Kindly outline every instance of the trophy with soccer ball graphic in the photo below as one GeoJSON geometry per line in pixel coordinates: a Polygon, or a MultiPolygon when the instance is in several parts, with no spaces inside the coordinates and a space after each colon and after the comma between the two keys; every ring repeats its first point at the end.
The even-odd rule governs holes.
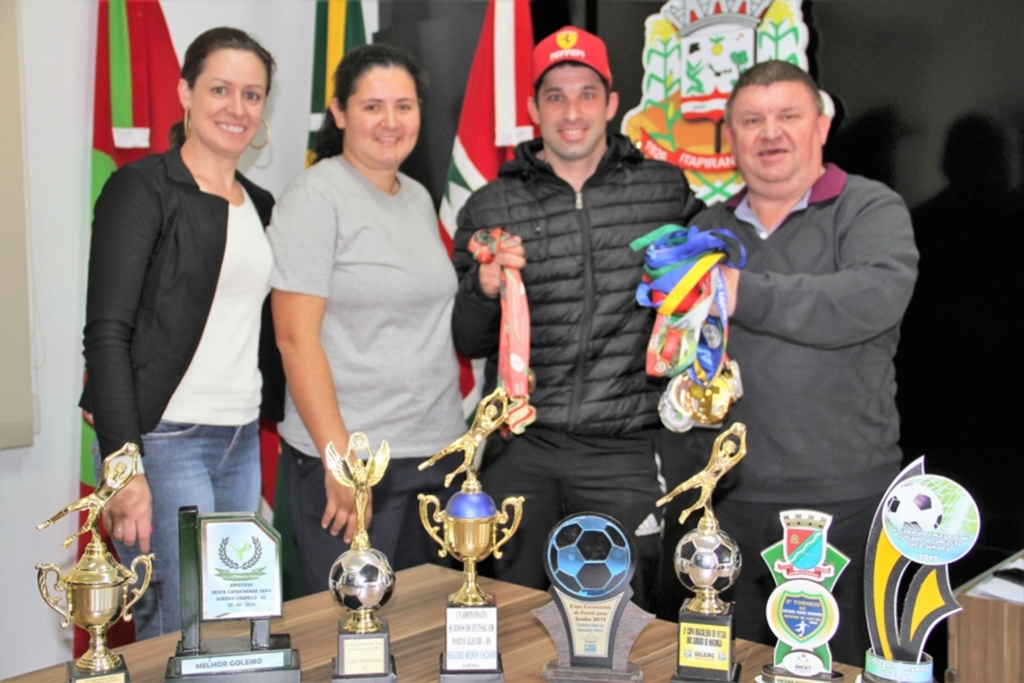
{"type": "Polygon", "coordinates": [[[923,457],[913,462],[899,474],[884,496],[875,515],[868,538],[864,574],[867,621],[872,648],[866,654],[863,680],[869,683],[896,681],[930,682],[932,678],[932,659],[923,651],[927,636],[938,622],[961,609],[953,595],[948,573],[948,564],[964,556],[976,542],[980,529],[978,508],[970,494],[956,482],[944,477],[925,474],[923,457]],[[907,588],[902,610],[896,610],[901,580],[912,562],[920,565],[907,588]]]}
{"type": "Polygon", "coordinates": [[[628,659],[634,640],[653,617],[630,601],[633,593],[630,583],[636,568],[637,553],[632,538],[617,520],[599,513],[578,513],[565,518],[554,527],[548,537],[544,559],[544,567],[551,583],[552,602],[532,611],[549,633],[559,657],[546,663],[541,675],[548,681],[643,681],[643,671],[628,659]]]}

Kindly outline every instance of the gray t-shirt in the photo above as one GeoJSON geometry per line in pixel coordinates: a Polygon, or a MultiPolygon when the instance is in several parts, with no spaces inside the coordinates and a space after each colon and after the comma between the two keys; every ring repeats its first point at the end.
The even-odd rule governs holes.
{"type": "MultiPolygon", "coordinates": [[[[437,219],[429,194],[421,184],[399,172],[400,190],[394,197],[384,192],[339,156],[321,161],[293,179],[276,205],[267,235],[273,249],[275,265],[269,282],[274,289],[323,297],[328,300],[319,338],[329,361],[340,410],[349,432],[364,431],[375,449],[383,438],[389,442],[392,458],[428,457],[459,436],[465,429],[459,387],[459,371],[452,340],[450,319],[458,281],[439,234],[437,219]]],[[[296,409],[290,391],[286,395],[285,418],[279,427],[279,434],[297,450],[310,454],[318,452],[296,409]]]]}

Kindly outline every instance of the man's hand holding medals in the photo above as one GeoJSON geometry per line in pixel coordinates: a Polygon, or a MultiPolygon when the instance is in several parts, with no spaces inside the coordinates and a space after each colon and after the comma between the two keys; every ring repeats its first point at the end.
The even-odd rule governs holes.
{"type": "MultiPolygon", "coordinates": [[[[536,411],[529,403],[529,394],[533,387],[534,377],[529,368],[530,344],[530,322],[527,298],[519,269],[512,264],[525,264],[523,249],[519,240],[511,236],[499,227],[476,231],[470,241],[467,249],[482,266],[500,261],[500,282],[501,316],[498,365],[498,387],[503,387],[510,396],[506,426],[512,433],[522,434],[527,426],[536,420],[536,411]],[[502,252],[513,257],[497,259],[502,252]]],[[[481,278],[482,286],[486,294],[491,294],[483,284],[485,278],[481,278]]]]}
{"type": "Polygon", "coordinates": [[[722,268],[743,269],[746,252],[733,234],[723,229],[705,231],[669,224],[633,241],[630,247],[635,251],[646,250],[644,274],[635,297],[640,305],[658,310],[647,352],[647,373],[652,376],[672,378],[659,403],[659,413],[665,427],[677,432],[685,432],[695,426],[715,428],[721,425],[731,405],[743,396],[738,364],[727,356],[730,305],[734,306],[736,283],[735,271],[722,268]]]}

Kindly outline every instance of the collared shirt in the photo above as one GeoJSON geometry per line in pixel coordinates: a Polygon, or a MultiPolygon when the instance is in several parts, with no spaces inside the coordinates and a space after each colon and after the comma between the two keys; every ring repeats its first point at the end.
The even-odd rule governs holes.
{"type": "MultiPolygon", "coordinates": [[[[750,205],[749,194],[745,193],[739,203],[735,210],[735,217],[752,225],[755,229],[759,237],[763,240],[767,239],[773,231],[766,228],[759,220],[750,205]]],[[[807,208],[812,190],[809,189],[800,200],[797,204],[793,206],[790,210],[775,227],[778,227],[787,217],[793,213],[807,208]]]]}
{"type": "Polygon", "coordinates": [[[826,163],[825,171],[802,198],[772,230],[765,228],[757,218],[750,206],[748,191],[746,186],[726,202],[726,206],[733,210],[736,218],[752,225],[762,240],[766,240],[773,231],[784,223],[789,216],[798,211],[804,210],[812,204],[834,198],[841,193],[846,182],[847,174],[833,163],[826,163]]]}

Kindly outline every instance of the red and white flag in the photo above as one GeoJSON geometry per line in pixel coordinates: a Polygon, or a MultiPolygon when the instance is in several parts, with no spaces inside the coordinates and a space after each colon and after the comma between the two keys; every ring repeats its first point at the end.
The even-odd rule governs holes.
{"type": "MultiPolygon", "coordinates": [[[[442,237],[451,253],[458,212],[472,193],[496,177],[501,164],[512,158],[514,145],[534,137],[536,132],[528,113],[526,102],[532,91],[532,53],[534,44],[529,0],[490,0],[468,80],[439,216],[442,237]]],[[[482,363],[474,369],[467,360],[460,357],[461,373],[460,383],[463,397],[464,411],[468,417],[473,414],[480,399],[482,380],[482,363]]]]}
{"type": "MultiPolygon", "coordinates": [[[[166,151],[169,146],[167,134],[171,126],[182,118],[183,113],[177,94],[180,69],[159,0],[98,0],[98,13],[93,136],[91,160],[91,206],[95,201],[109,176],[118,168],[148,154],[166,151]]],[[[80,458],[80,496],[90,495],[95,486],[91,448],[95,435],[91,427],[83,421],[80,458]]],[[[108,634],[108,645],[118,646],[134,641],[134,625],[118,621],[108,634]]],[[[74,654],[79,657],[88,647],[89,633],[76,628],[74,654]]],[[[90,537],[87,533],[80,538],[78,553],[80,557],[90,537]]],[[[84,511],[79,522],[84,522],[84,511]]]]}

